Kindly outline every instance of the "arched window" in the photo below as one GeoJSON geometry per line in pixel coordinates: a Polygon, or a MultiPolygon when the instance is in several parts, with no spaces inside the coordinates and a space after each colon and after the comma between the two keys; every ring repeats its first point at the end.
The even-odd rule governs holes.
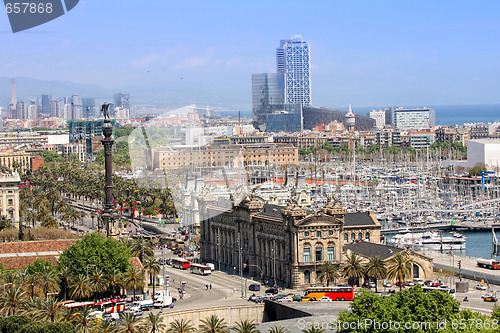
{"type": "Polygon", "coordinates": [[[304,273],[304,282],[307,284],[311,283],[310,282],[310,273],[307,269],[304,273]]]}
{"type": "Polygon", "coordinates": [[[351,242],[354,242],[356,239],[356,235],[357,234],[353,233],[351,235],[351,242]]]}
{"type": "Polygon", "coordinates": [[[320,279],[321,271],[316,271],[316,283],[321,283],[322,281],[321,277],[320,279]]]}
{"type": "Polygon", "coordinates": [[[344,243],[347,243],[348,241],[348,235],[346,232],[344,235],[344,243]]]}
{"type": "Polygon", "coordinates": [[[366,241],[370,241],[370,236],[369,232],[366,232],[365,239],[366,241]]]}
{"type": "Polygon", "coordinates": [[[363,235],[361,231],[358,235],[358,239],[361,240],[363,239],[363,235]]]}
{"type": "Polygon", "coordinates": [[[321,261],[323,260],[322,255],[322,251],[323,247],[320,245],[316,245],[315,254],[315,260],[317,261],[321,261]]]}

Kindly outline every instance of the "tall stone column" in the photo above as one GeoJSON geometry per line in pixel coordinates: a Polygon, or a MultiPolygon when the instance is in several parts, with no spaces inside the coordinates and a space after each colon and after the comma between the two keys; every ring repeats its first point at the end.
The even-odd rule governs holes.
{"type": "Polygon", "coordinates": [[[109,108],[110,104],[106,103],[102,105],[102,110],[104,114],[104,123],[102,128],[104,139],[100,141],[104,145],[105,159],[105,197],[104,208],[102,214],[102,219],[104,228],[105,228],[107,237],[111,236],[110,235],[110,225],[113,225],[114,221],[113,206],[113,196],[112,173],[112,148],[115,141],[111,138],[113,130],[113,127],[109,118],[109,108]]]}

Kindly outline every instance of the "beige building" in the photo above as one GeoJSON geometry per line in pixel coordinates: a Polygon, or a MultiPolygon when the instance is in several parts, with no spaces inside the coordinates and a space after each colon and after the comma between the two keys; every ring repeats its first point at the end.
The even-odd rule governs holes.
{"type": "Polygon", "coordinates": [[[318,276],[320,266],[327,261],[340,264],[343,258],[343,245],[361,239],[376,243],[380,242],[380,224],[372,213],[348,213],[339,205],[337,200],[330,201],[316,214],[307,214],[305,210],[298,205],[296,200],[289,200],[287,208],[263,203],[252,194],[236,206],[227,200],[218,199],[205,192],[199,198],[200,205],[201,257],[204,261],[237,268],[242,267],[252,275],[257,277],[261,274],[267,279],[294,288],[303,288],[320,283],[318,276]]]}
{"type": "Polygon", "coordinates": [[[264,165],[290,165],[298,163],[298,149],[289,144],[263,143],[265,144],[257,144],[239,145],[235,144],[194,147],[184,147],[186,146],[175,147],[157,148],[153,149],[153,168],[158,169],[204,168],[221,167],[240,167],[264,165]]]}
{"type": "Polygon", "coordinates": [[[21,170],[25,170],[30,169],[31,165],[30,160],[31,156],[29,153],[22,151],[17,151],[9,150],[0,152],[0,166],[6,167],[12,170],[17,165],[21,170]]]}
{"type": "Polygon", "coordinates": [[[12,220],[14,228],[19,228],[19,186],[21,181],[19,175],[15,173],[10,174],[0,173],[0,214],[5,216],[12,220]]]}

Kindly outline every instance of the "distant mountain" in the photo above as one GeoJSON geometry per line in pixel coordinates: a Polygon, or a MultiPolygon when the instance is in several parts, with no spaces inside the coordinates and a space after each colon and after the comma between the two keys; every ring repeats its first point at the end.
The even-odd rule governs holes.
{"type": "MultiPolygon", "coordinates": [[[[52,94],[52,98],[70,97],[72,95],[79,95],[82,97],[90,97],[95,98],[98,102],[102,100],[112,101],[113,94],[119,92],[130,93],[130,103],[132,107],[165,108],[175,108],[193,104],[204,106],[208,105],[212,108],[224,110],[237,110],[250,109],[250,102],[228,94],[221,93],[214,88],[210,90],[197,87],[167,89],[152,84],[142,85],[135,85],[114,89],[107,89],[94,84],[82,84],[69,81],[47,81],[21,77],[16,79],[16,88],[17,100],[21,100],[27,102],[31,99],[41,98],[42,94],[52,94]]],[[[10,100],[10,82],[11,78],[0,77],[0,106],[5,107],[10,100]]]]}

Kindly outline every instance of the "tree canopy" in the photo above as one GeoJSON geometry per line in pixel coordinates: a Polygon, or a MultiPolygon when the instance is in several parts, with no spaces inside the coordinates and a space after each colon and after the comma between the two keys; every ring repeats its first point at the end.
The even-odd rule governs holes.
{"type": "Polygon", "coordinates": [[[87,268],[91,272],[97,269],[101,270],[105,274],[111,274],[115,269],[122,273],[128,270],[130,257],[130,250],[123,244],[110,237],[105,239],[97,232],[85,235],[85,236],[71,247],[65,250],[61,255],[58,262],[58,266],[70,268],[75,274],[87,274],[87,268]]]}
{"type": "Polygon", "coordinates": [[[493,318],[473,312],[467,309],[460,310],[460,303],[447,293],[440,291],[424,292],[420,286],[416,286],[410,289],[405,289],[390,297],[385,297],[363,290],[355,297],[351,304],[351,310],[347,310],[340,313],[336,324],[340,332],[464,332],[493,332],[495,327],[499,325],[498,321],[493,318]],[[392,324],[392,329],[377,328],[374,323],[383,323],[392,324]],[[368,324],[361,328],[358,323],[368,324]]]}

